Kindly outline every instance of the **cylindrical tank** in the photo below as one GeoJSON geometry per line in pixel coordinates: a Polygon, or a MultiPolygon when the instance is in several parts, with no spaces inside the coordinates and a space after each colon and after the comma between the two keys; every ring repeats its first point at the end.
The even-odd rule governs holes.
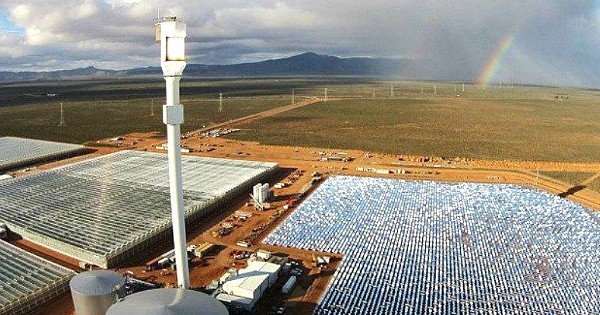
{"type": "Polygon", "coordinates": [[[120,302],[115,304],[108,309],[105,315],[130,315],[134,314],[157,315],[228,315],[228,311],[224,305],[216,299],[206,294],[190,290],[170,288],[143,291],[130,295],[120,302]]]}
{"type": "Polygon", "coordinates": [[[75,309],[77,315],[104,315],[110,306],[117,302],[119,299],[124,297],[124,290],[125,278],[114,271],[106,270],[95,270],[81,273],[72,278],[70,282],[70,287],[75,309]]]}

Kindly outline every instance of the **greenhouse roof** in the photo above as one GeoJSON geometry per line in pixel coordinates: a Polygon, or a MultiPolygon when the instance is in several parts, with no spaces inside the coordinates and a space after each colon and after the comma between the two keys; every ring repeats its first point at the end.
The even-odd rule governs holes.
{"type": "Polygon", "coordinates": [[[21,138],[11,137],[0,137],[0,170],[4,170],[38,162],[47,159],[57,158],[62,156],[79,152],[85,150],[85,147],[81,145],[62,143],[47,141],[21,138]]]}
{"type": "MultiPolygon", "coordinates": [[[[106,259],[130,249],[134,246],[171,227],[171,219],[167,165],[167,156],[163,154],[131,151],[123,151],[41,173],[0,182],[0,222],[5,222],[10,229],[28,239],[83,261],[105,267],[106,259]]],[[[240,185],[253,180],[276,168],[278,164],[183,156],[184,203],[187,217],[206,208],[224,198],[240,185]]]]}
{"type": "Polygon", "coordinates": [[[48,300],[65,291],[68,285],[68,281],[76,274],[72,271],[45,260],[18,248],[4,241],[0,241],[0,314],[17,314],[24,313],[33,309],[35,305],[48,300]]]}

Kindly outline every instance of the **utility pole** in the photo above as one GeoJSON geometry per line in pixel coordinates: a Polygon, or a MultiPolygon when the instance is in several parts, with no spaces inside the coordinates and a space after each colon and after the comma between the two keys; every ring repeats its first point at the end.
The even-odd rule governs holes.
{"type": "Polygon", "coordinates": [[[62,101],[60,104],[60,117],[59,126],[63,126],[65,125],[64,120],[64,109],[62,101]]]}
{"type": "Polygon", "coordinates": [[[154,98],[152,98],[151,101],[151,116],[152,116],[156,115],[154,113],[154,98]]]}
{"type": "Polygon", "coordinates": [[[434,95],[437,95],[437,87],[438,86],[434,85],[434,95]]]}
{"type": "Polygon", "coordinates": [[[394,96],[394,87],[395,86],[391,85],[390,90],[390,97],[393,98],[394,96]]]}
{"type": "Polygon", "coordinates": [[[218,108],[219,113],[222,113],[223,111],[223,94],[221,93],[219,93],[219,110],[218,108]]]}
{"type": "Polygon", "coordinates": [[[325,88],[324,91],[324,102],[327,102],[328,100],[328,88],[325,88]]]}
{"type": "Polygon", "coordinates": [[[465,83],[462,83],[462,91],[464,94],[465,90],[465,83]]]}
{"type": "Polygon", "coordinates": [[[295,89],[292,89],[292,105],[296,104],[295,103],[295,89]]]}

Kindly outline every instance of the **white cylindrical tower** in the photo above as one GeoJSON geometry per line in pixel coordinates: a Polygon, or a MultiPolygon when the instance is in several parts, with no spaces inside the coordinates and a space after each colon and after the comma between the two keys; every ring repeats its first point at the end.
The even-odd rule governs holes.
{"type": "Polygon", "coordinates": [[[171,205],[174,243],[178,288],[188,289],[190,285],[186,244],[185,213],[183,197],[181,162],[181,143],[180,126],[184,119],[183,107],[179,102],[179,82],[186,64],[185,51],[186,24],[173,17],[168,17],[160,20],[157,24],[157,39],[161,44],[161,65],[166,83],[166,103],[163,107],[163,121],[167,126],[167,135],[169,170],[171,205]]]}

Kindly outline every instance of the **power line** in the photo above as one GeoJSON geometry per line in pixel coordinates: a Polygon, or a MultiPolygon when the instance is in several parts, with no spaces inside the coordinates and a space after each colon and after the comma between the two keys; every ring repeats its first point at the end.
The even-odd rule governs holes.
{"type": "Polygon", "coordinates": [[[60,119],[59,126],[63,126],[65,125],[64,120],[64,109],[62,101],[60,104],[60,119]]]}

